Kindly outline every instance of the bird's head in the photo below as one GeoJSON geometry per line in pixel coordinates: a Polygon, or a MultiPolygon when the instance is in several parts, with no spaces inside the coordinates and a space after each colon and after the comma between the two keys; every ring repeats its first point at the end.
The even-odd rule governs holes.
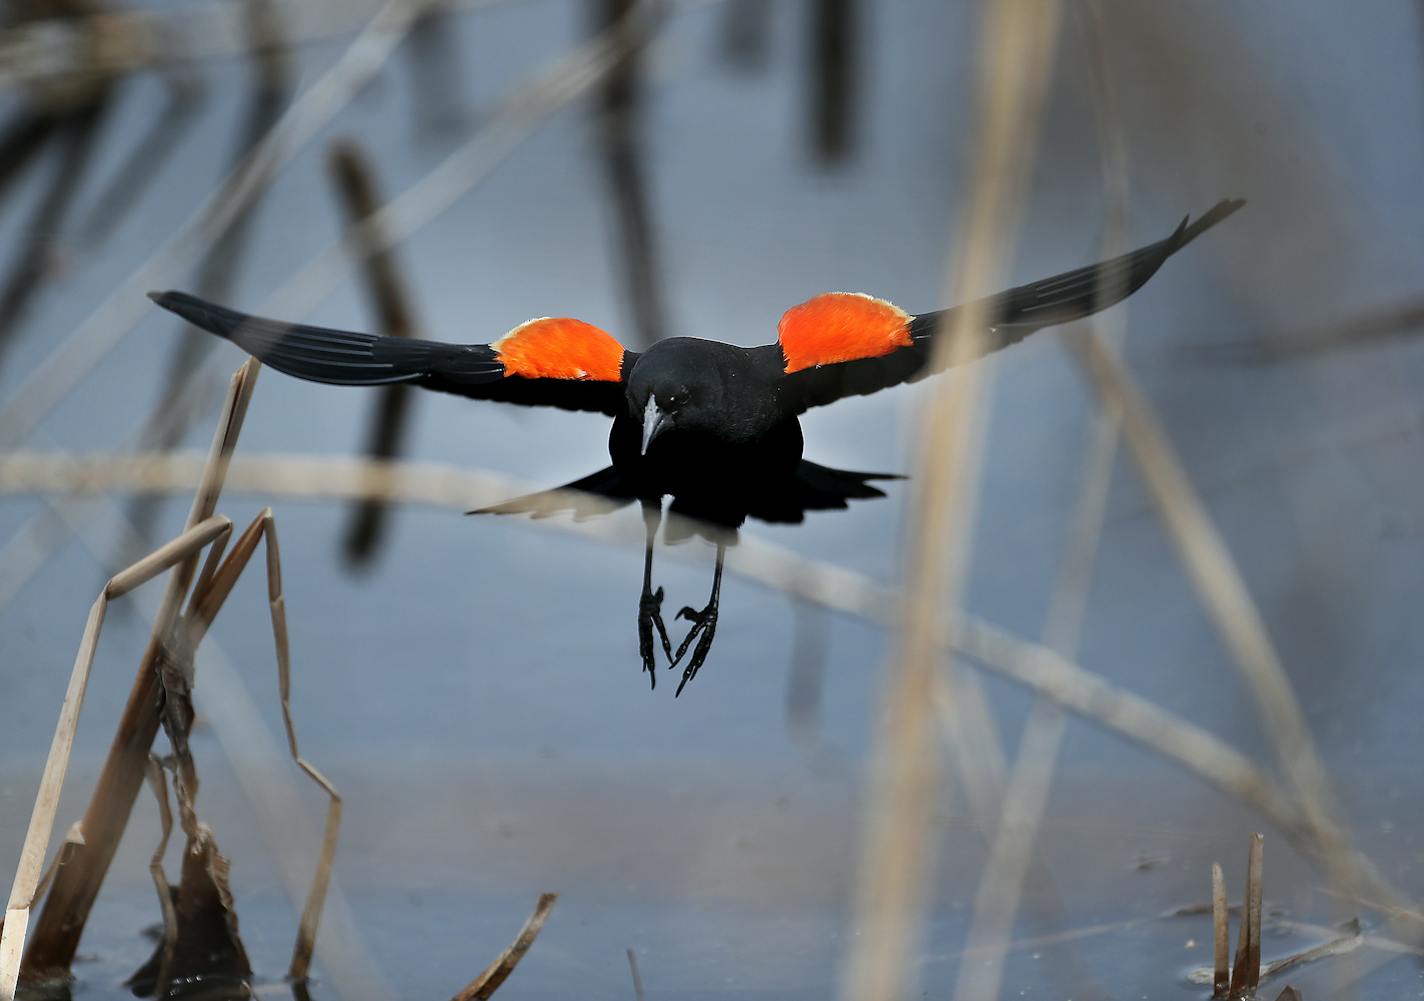
{"type": "Polygon", "coordinates": [[[642,423],[641,452],[646,454],[653,441],[671,430],[717,433],[719,425],[719,406],[723,396],[723,377],[714,358],[702,358],[697,349],[703,342],[679,338],[661,342],[642,355],[629,377],[627,393],[630,410],[642,423]]]}

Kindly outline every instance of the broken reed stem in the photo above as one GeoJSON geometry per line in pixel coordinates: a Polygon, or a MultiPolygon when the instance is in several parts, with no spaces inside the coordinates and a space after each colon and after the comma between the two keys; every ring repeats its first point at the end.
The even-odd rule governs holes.
{"type": "MultiPolygon", "coordinates": [[[[197,565],[200,546],[194,546],[179,553],[156,616],[152,632],[110,750],[81,823],[85,844],[77,849],[70,865],[58,873],[44,903],[25,962],[28,976],[43,978],[66,975],[76,950],[79,938],[126,824],[145,774],[149,752],[160,725],[158,664],[174,642],[174,626],[197,565]]],[[[205,531],[209,540],[232,527],[226,519],[212,517],[260,366],[251,359],[233,375],[224,409],[199,480],[183,539],[205,531]]],[[[155,568],[159,554],[175,555],[174,543],[136,564],[155,568]]],[[[115,577],[119,584],[131,587],[139,578],[129,570],[115,577]]]]}
{"type": "MultiPolygon", "coordinates": [[[[993,368],[962,365],[979,356],[985,318],[980,296],[996,285],[1008,251],[1001,235],[1012,230],[1036,135],[1036,124],[1057,28],[1057,2],[1004,0],[985,9],[978,55],[976,162],[966,219],[959,230],[958,258],[949,275],[950,300],[969,304],[949,313],[930,353],[929,371],[960,365],[956,380],[940,382],[921,415],[911,526],[906,542],[907,584],[893,667],[885,683],[861,853],[855,939],[841,990],[844,998],[899,1001],[918,979],[915,958],[925,910],[929,903],[937,844],[929,822],[942,791],[931,709],[939,659],[938,643],[944,608],[955,608],[969,562],[970,534],[979,469],[980,408],[993,368]]],[[[942,677],[952,681],[953,669],[947,667],[942,677]]]]}
{"type": "Polygon", "coordinates": [[[1255,993],[1259,985],[1261,969],[1261,941],[1264,880],[1263,865],[1263,834],[1255,833],[1251,838],[1248,857],[1246,918],[1249,923],[1250,945],[1248,950],[1245,985],[1248,996],[1255,993]]]}
{"type": "MultiPolygon", "coordinates": [[[[74,739],[108,603],[156,576],[194,559],[201,549],[232,526],[220,516],[203,520],[154,553],[112,578],[104,587],[92,605],[81,640],[48,755],[7,906],[5,921],[0,934],[0,1001],[14,1001],[29,918],[39,886],[40,876],[73,746],[74,739]]],[[[56,872],[55,893],[75,867],[82,851],[90,848],[87,831],[85,844],[77,846],[68,866],[56,872]]],[[[44,926],[44,913],[36,929],[36,940],[44,926]]]]}
{"type": "Polygon", "coordinates": [[[634,949],[630,947],[626,949],[626,953],[635,992],[635,1001],[647,1001],[634,949]]]}
{"type": "Polygon", "coordinates": [[[1230,973],[1229,932],[1229,915],[1223,871],[1219,863],[1213,863],[1211,869],[1211,884],[1213,931],[1213,989],[1212,998],[1216,1001],[1226,998],[1229,989],[1230,973]]]}
{"type": "Polygon", "coordinates": [[[486,1001],[503,984],[534,943],[559,895],[555,893],[542,893],[533,912],[512,944],[476,978],[454,996],[453,1001],[486,1001]]]}
{"type": "Polygon", "coordinates": [[[1229,983],[1228,997],[1233,1001],[1254,996],[1260,980],[1260,947],[1263,865],[1263,836],[1258,833],[1252,835],[1249,845],[1246,885],[1240,922],[1239,940],[1229,983]]]}

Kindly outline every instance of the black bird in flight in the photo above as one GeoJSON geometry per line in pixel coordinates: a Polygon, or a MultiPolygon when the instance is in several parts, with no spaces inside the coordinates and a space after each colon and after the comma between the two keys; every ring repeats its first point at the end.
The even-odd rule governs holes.
{"type": "MultiPolygon", "coordinates": [[[[954,324],[950,309],[911,315],[886,301],[856,293],[824,293],[788,310],[780,319],[777,343],[751,348],[695,338],[671,337],[640,353],[626,350],[610,334],[582,321],[565,318],[530,319],[490,344],[453,344],[365,334],[262,319],[173,291],[150,294],[156,303],[208,331],[229,339],[274,369],[309,381],[363,387],[405,382],[477,399],[601,413],[613,418],[609,442],[611,465],[549,494],[534,494],[474,513],[546,513],[579,508],[564,491],[583,491],[619,505],[640,502],[647,532],[638,625],[641,659],[655,686],[655,634],[672,669],[691,651],[677,694],[705,662],[715,634],[725,547],[748,517],[770,522],[802,522],[806,511],[845,508],[849,500],[885,496],[872,482],[897,476],[830,469],[805,459],[799,417],[806,409],[925,377],[934,337],[954,324]],[[669,510],[708,527],[699,530],[717,545],[711,597],[704,609],[683,608],[678,614],[692,624],[674,652],[661,611],[663,588],[652,589],[652,555],[664,497],[671,497],[669,510]]],[[[1171,255],[1244,204],[1226,199],[1194,222],[1187,218],[1168,237],[1127,254],[994,295],[980,305],[987,327],[985,354],[1012,345],[1038,329],[1082,317],[1112,305],[1139,289],[1171,255]]],[[[689,530],[670,527],[665,542],[683,541],[689,530]]]]}

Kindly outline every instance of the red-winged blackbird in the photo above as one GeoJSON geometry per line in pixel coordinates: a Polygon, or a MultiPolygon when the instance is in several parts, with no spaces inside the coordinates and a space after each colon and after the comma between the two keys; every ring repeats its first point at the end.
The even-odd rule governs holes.
{"type": "MultiPolygon", "coordinates": [[[[405,382],[478,399],[603,413],[613,418],[609,447],[612,464],[565,487],[619,503],[641,502],[647,532],[639,624],[640,655],[655,686],[654,630],[671,668],[681,663],[695,639],[678,694],[705,661],[715,633],[725,546],[748,516],[770,522],[800,522],[809,510],[844,508],[849,500],[885,496],[872,482],[897,476],[830,469],[804,459],[799,414],[814,407],[924,377],[935,333],[953,326],[947,310],[911,315],[881,299],[853,293],[825,293],[789,310],[780,318],[778,343],[751,348],[686,337],[671,337],[640,353],[628,351],[601,329],[571,318],[544,318],[527,321],[492,343],[462,345],[362,334],[256,318],[177,292],[151,293],[154,301],[203,329],[231,340],[274,369],[311,381],[343,385],[371,386],[405,382]],[[665,495],[672,498],[669,510],[718,529],[705,533],[717,545],[714,579],[707,607],[679,611],[692,625],[674,652],[661,614],[662,590],[651,587],[653,545],[665,495]]],[[[1170,236],[1134,252],[995,295],[981,304],[987,325],[985,353],[1009,346],[1038,329],[1091,314],[1124,298],[1142,286],[1173,253],[1238,209],[1242,201],[1222,201],[1195,222],[1185,219],[1170,236]]],[[[534,494],[474,513],[516,513],[579,509],[568,497],[534,494]]],[[[683,528],[668,543],[687,537],[683,528]]]]}

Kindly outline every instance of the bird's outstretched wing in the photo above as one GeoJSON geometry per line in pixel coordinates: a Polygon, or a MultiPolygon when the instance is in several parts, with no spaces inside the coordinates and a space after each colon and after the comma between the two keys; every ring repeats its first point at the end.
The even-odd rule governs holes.
{"type": "MultiPolygon", "coordinates": [[[[784,402],[797,412],[853,395],[862,395],[925,376],[936,333],[953,328],[955,309],[912,315],[883,300],[856,293],[825,293],[787,311],[780,320],[778,344],[762,350],[779,350],[784,402]]],[[[982,354],[1000,350],[1042,328],[1086,316],[1118,302],[1141,287],[1172,254],[1244,205],[1240,200],[1223,200],[1194,222],[1187,217],[1169,237],[1125,255],[1002,292],[979,303],[987,328],[982,354]]]]}
{"type": "Polygon", "coordinates": [[[601,329],[574,319],[546,318],[527,321],[493,343],[461,345],[365,334],[270,320],[237,312],[182,292],[149,293],[153,301],[199,327],[234,342],[272,368],[303,379],[330,384],[367,386],[407,383],[478,399],[616,414],[625,404],[623,382],[636,357],[601,329]]]}

